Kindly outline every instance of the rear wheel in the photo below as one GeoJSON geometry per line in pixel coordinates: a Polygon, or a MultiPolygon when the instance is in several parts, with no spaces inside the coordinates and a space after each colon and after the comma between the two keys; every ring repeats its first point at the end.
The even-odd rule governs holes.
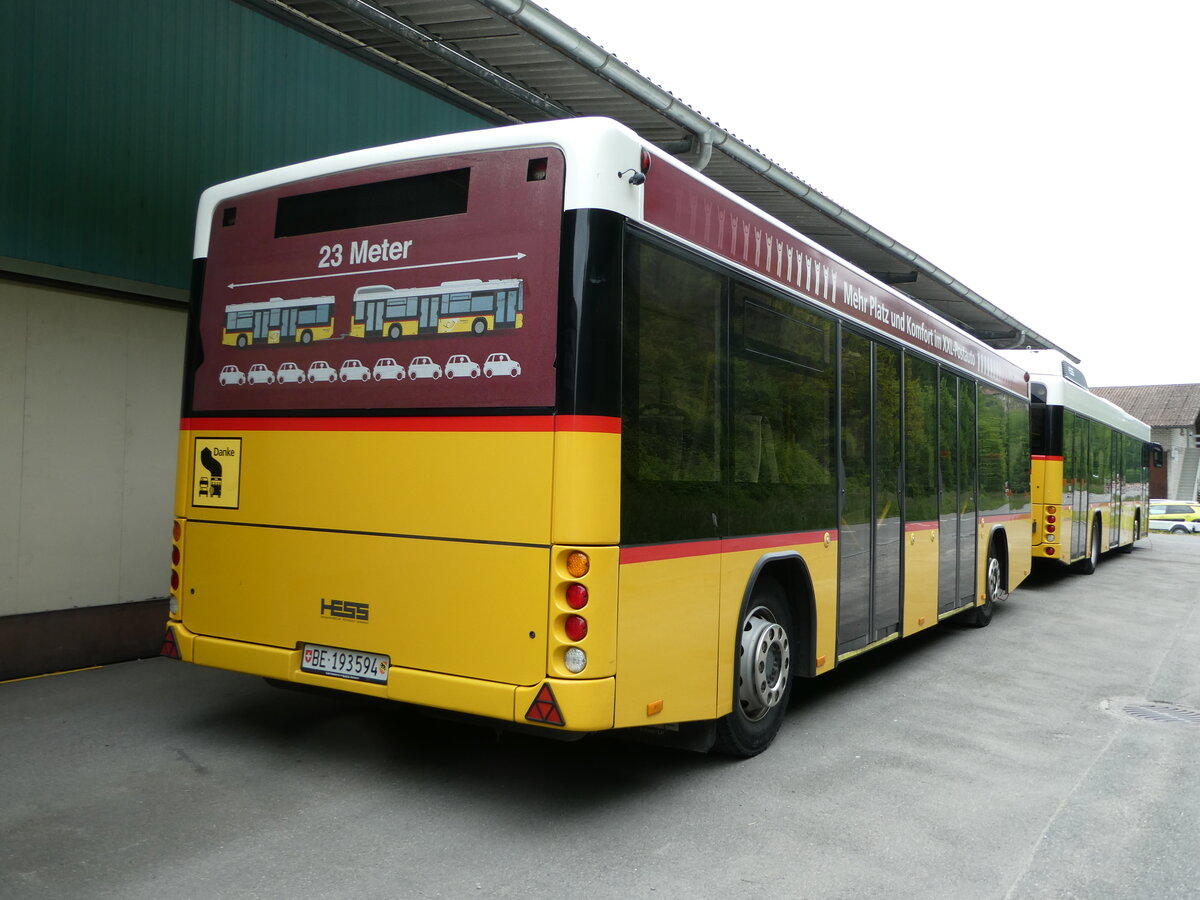
{"type": "Polygon", "coordinates": [[[739,629],[735,661],[735,677],[733,710],[718,721],[714,749],[723,754],[745,758],[756,755],[768,747],[781,727],[791,689],[791,645],[793,633],[792,617],[782,586],[773,579],[765,577],[759,580],[745,606],[739,629]]]}
{"type": "Polygon", "coordinates": [[[1100,542],[1101,536],[1100,521],[1098,517],[1093,522],[1090,541],[1090,552],[1087,559],[1078,564],[1078,570],[1081,574],[1090,575],[1096,571],[1100,558],[1100,542]]]}
{"type": "Polygon", "coordinates": [[[979,628],[985,627],[990,623],[997,602],[1006,599],[1007,595],[1004,589],[1003,573],[1000,561],[996,553],[994,544],[989,545],[985,578],[985,598],[984,603],[971,609],[962,615],[962,622],[967,625],[979,628]]]}

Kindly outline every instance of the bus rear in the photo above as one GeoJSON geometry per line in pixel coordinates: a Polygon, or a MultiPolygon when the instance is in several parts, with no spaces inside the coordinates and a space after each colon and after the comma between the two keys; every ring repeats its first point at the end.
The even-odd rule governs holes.
{"type": "Polygon", "coordinates": [[[187,661],[300,684],[319,685],[495,718],[562,726],[562,704],[572,703],[572,731],[612,727],[613,621],[593,608],[584,619],[567,600],[571,583],[616,592],[617,499],[556,461],[556,448],[569,444],[572,459],[616,480],[619,427],[592,417],[563,415],[556,404],[559,270],[566,165],[556,146],[503,147],[482,132],[475,151],[439,152],[439,138],[291,167],[212,188],[201,201],[179,455],[169,652],[187,661]],[[383,327],[386,303],[367,304],[369,297],[414,298],[412,323],[400,311],[383,327]],[[554,515],[556,500],[585,500],[587,520],[554,515]],[[578,648],[579,630],[589,633],[590,660],[578,648]],[[304,313],[320,319],[317,330],[303,328],[304,313]],[[242,312],[249,312],[246,331],[233,331],[242,312]]]}

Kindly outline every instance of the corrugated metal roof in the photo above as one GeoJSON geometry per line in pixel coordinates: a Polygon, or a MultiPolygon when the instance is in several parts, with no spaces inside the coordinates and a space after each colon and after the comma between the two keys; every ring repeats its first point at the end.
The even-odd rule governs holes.
{"type": "Polygon", "coordinates": [[[1092,389],[1093,393],[1110,401],[1155,428],[1195,428],[1200,417],[1200,384],[1175,384],[1167,385],[1102,387],[1092,389]]]}
{"type": "Polygon", "coordinates": [[[626,125],[651,142],[662,145],[696,140],[702,130],[713,138],[713,152],[704,174],[851,262],[887,282],[993,346],[1056,349],[1077,361],[1075,356],[997,308],[920,255],[845,210],[646,79],[541,8],[524,0],[375,0],[241,0],[379,67],[438,91],[500,121],[525,122],[580,115],[608,116],[626,125]]]}

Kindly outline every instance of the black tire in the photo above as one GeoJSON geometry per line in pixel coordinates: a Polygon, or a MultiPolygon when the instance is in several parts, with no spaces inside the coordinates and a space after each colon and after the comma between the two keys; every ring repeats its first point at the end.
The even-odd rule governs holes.
{"type": "Polygon", "coordinates": [[[239,334],[237,338],[236,343],[237,347],[241,348],[245,348],[248,344],[248,340],[245,334],[239,334]]]}
{"type": "Polygon", "coordinates": [[[1090,552],[1088,558],[1080,562],[1077,567],[1080,574],[1089,575],[1094,574],[1098,565],[1100,558],[1100,545],[1101,535],[1099,518],[1095,518],[1091,530],[1091,539],[1090,552]]]}
{"type": "Polygon", "coordinates": [[[486,333],[487,329],[487,325],[486,320],[479,318],[472,323],[472,330],[475,335],[482,335],[486,333]]]}
{"type": "Polygon", "coordinates": [[[742,612],[735,651],[735,674],[733,710],[717,722],[714,750],[725,755],[744,758],[755,756],[769,746],[780,729],[787,707],[792,685],[791,647],[794,634],[791,612],[783,587],[775,579],[764,577],[759,579],[742,612]]]}
{"type": "Polygon", "coordinates": [[[394,323],[390,328],[388,334],[389,338],[393,340],[398,340],[402,335],[402,330],[400,326],[394,323]]]}
{"type": "Polygon", "coordinates": [[[962,614],[961,619],[962,623],[971,627],[982,628],[990,624],[997,603],[1006,598],[1002,567],[993,542],[989,546],[985,574],[985,598],[984,603],[969,610],[962,614]]]}
{"type": "Polygon", "coordinates": [[[1188,534],[1189,530],[1186,526],[1180,525],[1176,525],[1171,528],[1171,533],[1176,534],[1188,534]]]}
{"type": "Polygon", "coordinates": [[[304,330],[300,336],[300,343],[307,345],[312,343],[313,337],[313,333],[309,330],[304,330]]]}

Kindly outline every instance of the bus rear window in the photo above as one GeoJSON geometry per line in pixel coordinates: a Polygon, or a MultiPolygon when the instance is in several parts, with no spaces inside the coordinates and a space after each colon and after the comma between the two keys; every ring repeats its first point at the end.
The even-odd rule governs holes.
{"type": "Polygon", "coordinates": [[[471,168],[458,169],[326,190],[280,198],[277,204],[274,237],[279,238],[456,215],[467,211],[471,168]]]}

